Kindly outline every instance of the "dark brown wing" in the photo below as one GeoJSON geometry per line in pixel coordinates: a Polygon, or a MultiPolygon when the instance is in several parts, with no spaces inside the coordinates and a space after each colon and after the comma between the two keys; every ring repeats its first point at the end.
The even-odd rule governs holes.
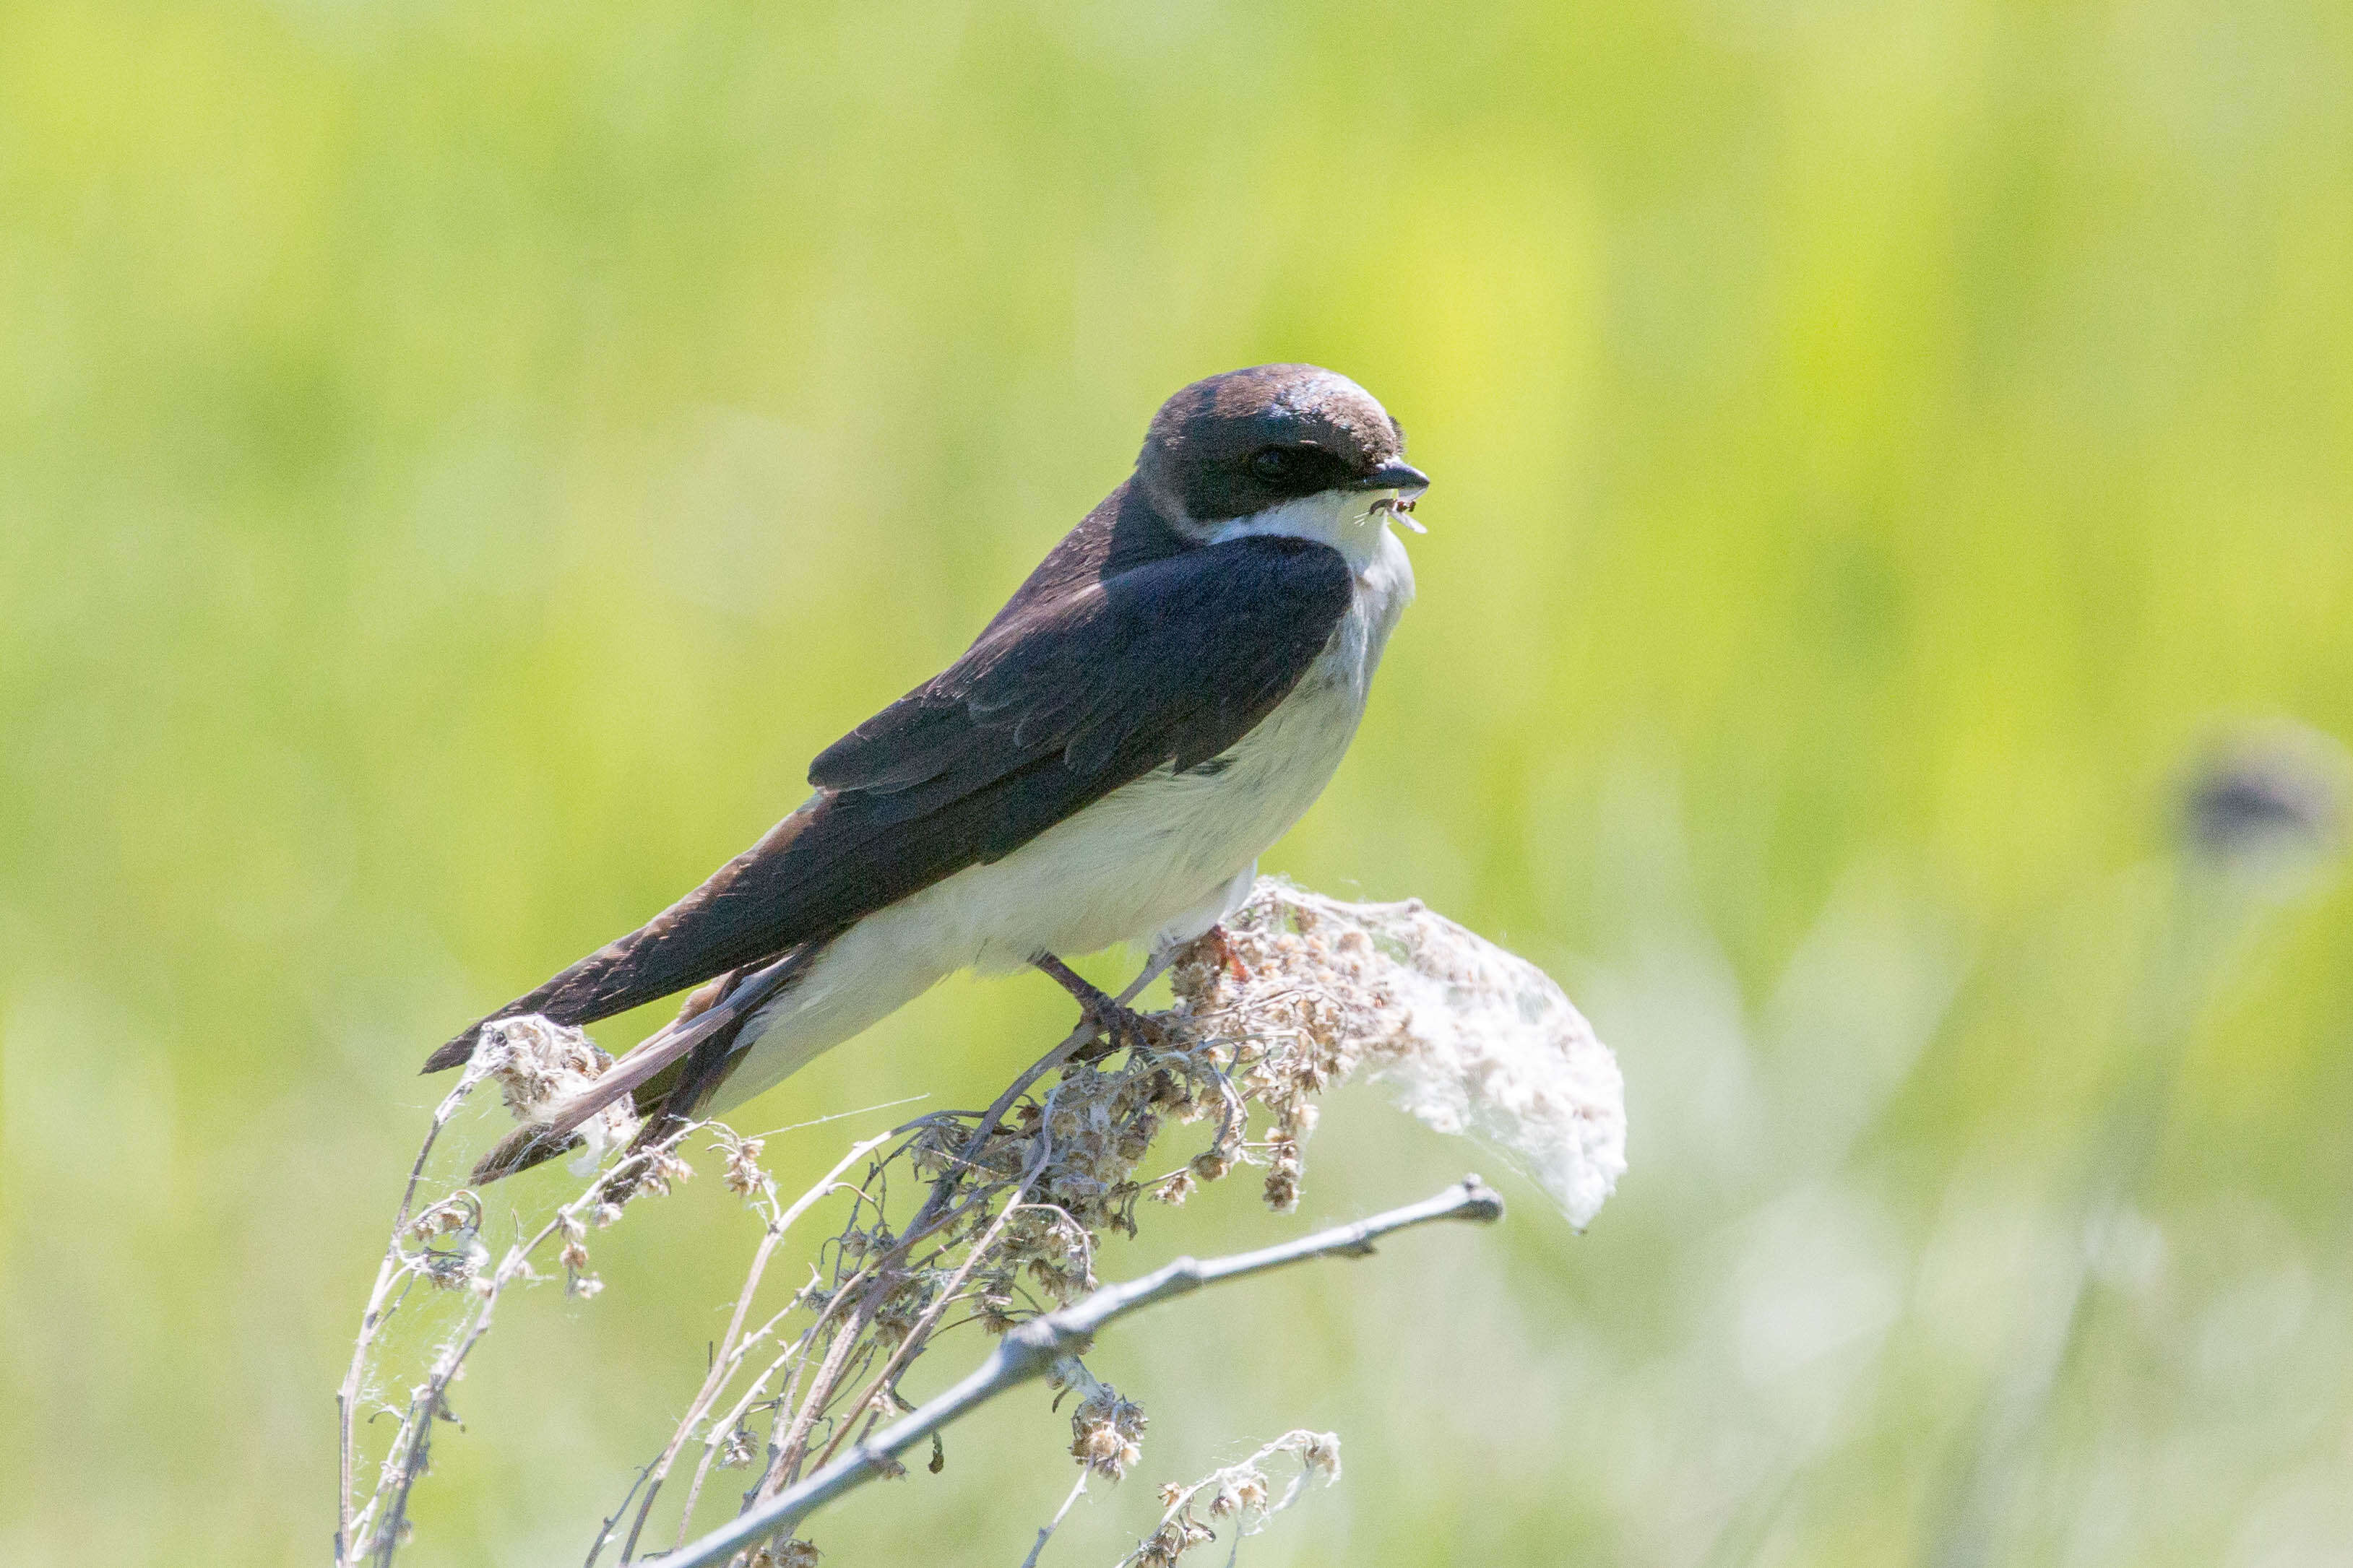
{"type": "MultiPolygon", "coordinates": [[[[971,865],[997,860],[1106,794],[1165,764],[1187,768],[1230,748],[1288,694],[1328,640],[1351,602],[1351,574],[1338,552],[1312,542],[1272,536],[1242,539],[1155,560],[1002,618],[952,667],[825,750],[810,768],[818,795],[672,908],[491,1016],[541,1012],[563,1024],[590,1023],[811,941],[828,940],[861,918],[971,865]]],[[[479,1023],[435,1053],[427,1071],[464,1062],[479,1023]]]]}

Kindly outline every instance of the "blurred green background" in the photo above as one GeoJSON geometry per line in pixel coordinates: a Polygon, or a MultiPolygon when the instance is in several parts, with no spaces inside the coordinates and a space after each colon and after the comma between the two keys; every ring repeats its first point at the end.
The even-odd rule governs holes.
{"type": "MultiPolygon", "coordinates": [[[[1511,1220],[1193,1300],[1117,1332],[1093,1363],[1152,1413],[1142,1473],[1079,1509],[1044,1562],[1109,1563],[1158,1511],[1151,1495],[1294,1425],[1339,1429],[1348,1473],[1243,1550],[1249,1563],[2230,1563],[2353,1562],[2353,926],[2326,877],[2270,898],[2173,854],[2174,784],[2216,726],[2280,714],[2353,733],[2353,11],[2293,0],[2038,5],[1964,0],[1620,0],[1609,5],[408,3],[26,4],[0,8],[0,1561],[321,1563],[331,1546],[333,1388],[431,1086],[414,1067],[449,1029],[661,906],[799,800],[813,752],[953,655],[1049,543],[1121,477],[1158,399],[1196,375],[1274,358],[1339,367],[1388,402],[1436,479],[1413,550],[1421,584],[1341,777],[1268,864],[1335,894],[1415,895],[1551,967],[1621,1055],[1633,1119],[1630,1174],[1581,1239],[1518,1182],[1511,1220]]],[[[522,1298],[469,1378],[418,1503],[417,1564],[575,1563],[699,1375],[750,1227],[708,1180],[600,1242],[601,1299],[522,1298]]],[[[811,1531],[831,1563],[1016,1563],[1070,1482],[1066,1421],[1021,1395],[958,1435],[945,1473],[860,1496],[811,1531]]],[[[969,1104],[1067,1024],[1068,1003],[1036,978],[953,984],[746,1111],[762,1127],[918,1093],[969,1104]]],[[[1106,1277],[1413,1199],[1493,1159],[1350,1092],[1326,1114],[1299,1217],[1268,1217],[1239,1180],[1110,1250],[1106,1277]]],[[[807,1173],[902,1110],[779,1138],[781,1168],[807,1173]]]]}

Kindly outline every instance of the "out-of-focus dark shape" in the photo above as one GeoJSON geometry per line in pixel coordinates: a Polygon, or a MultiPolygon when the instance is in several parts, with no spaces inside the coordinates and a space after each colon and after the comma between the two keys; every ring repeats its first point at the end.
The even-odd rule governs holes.
{"type": "Polygon", "coordinates": [[[2211,745],[2189,773],[2183,797],[2185,846],[2194,856],[2259,872],[2308,868],[2337,857],[2345,845],[2348,802],[2353,796],[2353,759],[2337,739],[2306,725],[2284,721],[2226,733],[2211,745]]]}

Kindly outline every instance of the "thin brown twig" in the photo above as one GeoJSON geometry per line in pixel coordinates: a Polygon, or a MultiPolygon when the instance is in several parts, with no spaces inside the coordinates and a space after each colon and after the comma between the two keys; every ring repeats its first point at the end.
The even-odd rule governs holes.
{"type": "MultiPolygon", "coordinates": [[[[875,1403],[883,1391],[895,1387],[895,1381],[924,1348],[937,1322],[982,1259],[986,1258],[1020,1205],[1020,1200],[1046,1166],[1050,1156],[1050,1140],[1041,1133],[1038,1151],[1022,1179],[981,1238],[968,1249],[959,1268],[852,1408],[853,1411],[878,1407],[875,1403]]],[[[849,1430],[846,1426],[820,1457],[820,1464],[829,1461],[849,1430]]]]}
{"type": "MultiPolygon", "coordinates": [[[[841,1173],[889,1140],[892,1134],[884,1133],[853,1146],[818,1184],[780,1214],[775,1211],[776,1193],[772,1178],[762,1178],[770,1214],[726,1330],[718,1346],[704,1382],[653,1468],[620,1559],[625,1563],[630,1561],[657,1497],[679,1454],[709,1408],[733,1376],[750,1346],[761,1336],[741,1339],[744,1322],[766,1267],[785,1235],[820,1198],[831,1192],[841,1173]]],[[[691,1520],[695,1499],[691,1491],[681,1524],[681,1534],[691,1520]]]]}
{"type": "MultiPolygon", "coordinates": [[[[956,1203],[956,1189],[1013,1106],[1042,1076],[1062,1066],[1101,1032],[1100,1022],[1087,1016],[1060,1042],[1018,1076],[978,1119],[970,1135],[934,1184],[918,1213],[881,1258],[869,1259],[857,1279],[839,1291],[829,1307],[855,1295],[855,1305],[837,1329],[806,1394],[800,1394],[798,1371],[788,1385],[787,1399],[793,1416],[756,1493],[768,1499],[797,1479],[817,1422],[839,1395],[840,1384],[857,1370],[848,1352],[864,1341],[866,1331],[881,1301],[878,1293],[917,1246],[952,1226],[972,1207],[971,1201],[956,1203]]],[[[1124,1006],[1167,967],[1166,957],[1150,962],[1117,999],[1124,1006]]],[[[843,1427],[828,1451],[849,1430],[843,1427]]]]}
{"type": "Polygon", "coordinates": [[[1050,1520],[1040,1528],[1036,1541],[1021,1564],[1021,1568],[1035,1568],[1046,1545],[1081,1496],[1084,1495],[1092,1471],[1082,1467],[1076,1482],[1050,1520]]]}
{"type": "MultiPolygon", "coordinates": [[[[968,1170],[1013,1105],[1044,1074],[1060,1067],[1101,1032],[1101,1024],[1089,1016],[1063,1040],[1015,1079],[979,1119],[956,1163],[968,1170]]],[[[1127,1006],[1174,962],[1174,949],[1152,956],[1139,974],[1114,999],[1119,1005],[1127,1006]]],[[[935,1184],[911,1232],[951,1194],[962,1170],[952,1166],[935,1184]]]]}
{"type": "Polygon", "coordinates": [[[353,1487],[356,1407],[370,1351],[389,1313],[385,1306],[395,1286],[411,1271],[400,1244],[412,1221],[415,1199],[427,1163],[442,1131],[487,1070],[470,1062],[459,1080],[438,1105],[407,1177],[378,1274],[364,1313],[353,1356],[337,1395],[339,1439],[340,1498],[334,1557],[339,1568],[352,1561],[354,1528],[353,1487]]]}
{"type": "Polygon", "coordinates": [[[591,1184],[580,1197],[563,1206],[535,1233],[512,1244],[490,1276],[478,1286],[470,1318],[457,1337],[436,1360],[426,1381],[414,1391],[385,1466],[390,1478],[383,1517],[374,1526],[368,1550],[380,1568],[389,1568],[405,1531],[406,1503],[416,1483],[428,1468],[433,1421],[448,1417],[447,1392],[469,1356],[491,1329],[501,1295],[517,1277],[532,1277],[528,1260],[552,1237],[605,1201],[606,1194],[633,1182],[639,1173],[670,1155],[697,1124],[688,1124],[660,1142],[629,1154],[591,1184]]]}
{"type": "Polygon", "coordinates": [[[793,1528],[810,1513],[848,1491],[899,1468],[897,1457],[993,1397],[1043,1374],[1057,1360],[1083,1350],[1104,1326],[1138,1309],[1212,1285],[1325,1256],[1361,1257],[1371,1253],[1378,1237],[1407,1227],[1445,1219],[1491,1223],[1503,1215],[1502,1198],[1473,1175],[1431,1199],[1289,1243],[1206,1263],[1184,1258],[1134,1281],[1103,1288],[1075,1305],[1034,1318],[1007,1331],[987,1362],[954,1387],[804,1481],[789,1487],[663,1560],[665,1568],[710,1568],[740,1551],[793,1528]]]}

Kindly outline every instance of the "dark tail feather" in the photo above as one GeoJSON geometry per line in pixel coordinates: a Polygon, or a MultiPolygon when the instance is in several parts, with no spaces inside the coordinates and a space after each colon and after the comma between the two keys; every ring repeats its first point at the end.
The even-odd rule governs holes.
{"type": "Polygon", "coordinates": [[[484,1184],[533,1168],[547,1161],[583,1146],[585,1141],[576,1132],[551,1137],[543,1135],[544,1130],[525,1125],[509,1135],[479,1162],[470,1179],[474,1184],[484,1184]]]}
{"type": "MultiPolygon", "coordinates": [[[[575,1131],[558,1131],[544,1126],[524,1125],[512,1131],[479,1162],[470,1179],[474,1184],[484,1184],[523,1172],[583,1147],[586,1140],[575,1131]]],[[[644,1121],[639,1133],[631,1142],[629,1152],[636,1153],[658,1140],[648,1137],[680,1077],[679,1067],[672,1067],[632,1092],[632,1110],[644,1121]]]]}
{"type": "MultiPolygon", "coordinates": [[[[566,1026],[582,1026],[652,998],[631,991],[618,994],[607,982],[627,963],[652,926],[625,935],[566,968],[538,987],[472,1024],[430,1054],[421,1070],[426,1075],[462,1066],[470,1059],[484,1026],[504,1018],[537,1013],[566,1026]]],[[[650,994],[658,996],[694,982],[691,978],[650,994]]]]}
{"type": "MultiPolygon", "coordinates": [[[[686,1058],[632,1091],[633,1109],[642,1123],[628,1152],[637,1155],[672,1136],[705,1106],[733,1068],[734,1045],[749,1016],[741,1016],[697,1044],[686,1058]]],[[[522,1126],[510,1134],[480,1161],[470,1179],[476,1184],[485,1184],[522,1172],[582,1147],[585,1140],[575,1131],[557,1132],[548,1127],[522,1126]]],[[[607,1195],[617,1200],[637,1184],[637,1176],[625,1177],[607,1195]]]]}
{"type": "Polygon", "coordinates": [[[510,1014],[501,1013],[480,1019],[430,1054],[420,1071],[428,1075],[464,1065],[471,1057],[483,1025],[510,1014]]]}
{"type": "Polygon", "coordinates": [[[843,926],[813,930],[796,910],[794,847],[834,796],[822,791],[772,828],[752,848],[733,858],[694,890],[640,927],[576,962],[536,989],[468,1028],[430,1054],[424,1069],[428,1073],[460,1066],[469,1059],[482,1025],[501,1017],[537,1013],[570,1027],[594,1023],[804,944],[822,945],[843,926]]]}
{"type": "MultiPolygon", "coordinates": [[[[642,1087],[636,1103],[643,1122],[628,1152],[633,1156],[665,1142],[700,1114],[737,1064],[735,1045],[750,1016],[746,1013],[700,1043],[679,1066],[675,1078],[666,1083],[663,1075],[642,1087]]],[[[643,1169],[623,1177],[607,1195],[617,1201],[634,1189],[644,1173],[643,1169]]]]}
{"type": "MultiPolygon", "coordinates": [[[[691,1000],[670,1030],[712,1010],[713,1001],[733,1011],[719,1026],[694,1043],[682,1058],[663,1068],[630,1090],[633,1109],[643,1122],[628,1152],[635,1155],[663,1142],[702,1111],[738,1063],[736,1048],[742,1031],[770,997],[797,981],[821,950],[821,944],[807,944],[774,964],[754,971],[736,970],[691,1000]]],[[[563,1127],[523,1126],[509,1135],[479,1163],[470,1179],[480,1185],[523,1171],[583,1145],[575,1122],[563,1127]]],[[[627,1177],[607,1194],[617,1199],[635,1187],[642,1173],[627,1177]]],[[[494,1017],[512,1016],[513,1007],[494,1017]]]]}

